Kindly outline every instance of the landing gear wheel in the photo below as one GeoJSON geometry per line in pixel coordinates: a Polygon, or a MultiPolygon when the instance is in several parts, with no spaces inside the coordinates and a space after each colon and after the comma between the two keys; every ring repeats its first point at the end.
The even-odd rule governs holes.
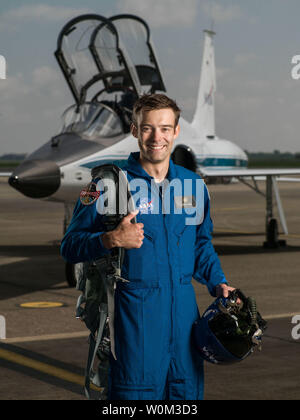
{"type": "Polygon", "coordinates": [[[222,183],[225,185],[229,185],[232,181],[233,177],[222,177],[222,183]]]}
{"type": "Polygon", "coordinates": [[[83,263],[74,264],[68,263],[66,263],[65,269],[66,279],[69,286],[69,287],[73,288],[76,287],[77,284],[80,278],[82,277],[83,263]]]}
{"type": "Polygon", "coordinates": [[[267,235],[267,239],[268,243],[270,243],[277,244],[278,240],[278,224],[276,219],[271,219],[268,226],[267,235]]]}
{"type": "Polygon", "coordinates": [[[277,248],[281,246],[285,246],[287,241],[283,240],[278,240],[278,234],[279,236],[278,228],[278,224],[277,220],[273,218],[269,222],[267,229],[267,240],[264,244],[264,248],[277,248]]]}

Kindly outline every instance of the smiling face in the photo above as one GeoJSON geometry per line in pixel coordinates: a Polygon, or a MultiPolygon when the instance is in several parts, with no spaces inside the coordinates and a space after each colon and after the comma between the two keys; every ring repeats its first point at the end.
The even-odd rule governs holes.
{"type": "Polygon", "coordinates": [[[133,136],[137,138],[140,150],[140,159],[142,163],[147,162],[153,164],[158,164],[165,163],[169,161],[175,139],[178,137],[179,131],[179,125],[175,126],[175,116],[174,111],[170,108],[164,108],[162,109],[147,111],[142,111],[138,116],[136,125],[132,125],[131,129],[133,136]]]}

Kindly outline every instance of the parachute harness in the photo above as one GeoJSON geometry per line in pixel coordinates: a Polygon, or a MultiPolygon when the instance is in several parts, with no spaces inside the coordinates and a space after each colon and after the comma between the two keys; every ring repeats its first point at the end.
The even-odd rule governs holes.
{"type": "MultiPolygon", "coordinates": [[[[91,383],[100,388],[100,399],[107,399],[109,359],[110,353],[116,360],[114,334],[115,304],[114,299],[117,282],[130,282],[120,276],[125,252],[124,248],[113,248],[111,252],[92,262],[84,263],[83,277],[76,288],[84,293],[78,299],[76,309],[76,317],[84,321],[91,332],[89,339],[90,344],[85,376],[85,394],[90,400],[90,385],[91,383]],[[96,356],[99,358],[99,365],[95,371],[93,367],[96,356]]],[[[108,164],[97,167],[92,170],[92,178],[100,178],[103,182],[105,179],[112,180],[116,186],[114,193],[114,214],[109,208],[103,216],[103,222],[107,232],[116,228],[125,215],[121,214],[120,210],[125,208],[130,212],[134,211],[134,207],[127,180],[125,175],[120,168],[112,164],[108,164]]],[[[137,219],[133,218],[131,222],[135,223],[137,219]]]]}

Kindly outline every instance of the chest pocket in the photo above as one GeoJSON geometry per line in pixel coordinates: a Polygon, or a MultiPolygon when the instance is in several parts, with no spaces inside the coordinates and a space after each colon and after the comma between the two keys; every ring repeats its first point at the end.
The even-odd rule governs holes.
{"type": "Polygon", "coordinates": [[[122,270],[122,276],[130,281],[129,283],[122,283],[122,288],[126,289],[149,288],[155,288],[159,287],[157,264],[157,259],[155,243],[156,238],[154,233],[145,228],[144,229],[144,240],[141,248],[126,250],[122,270]]]}
{"type": "Polygon", "coordinates": [[[191,282],[194,269],[195,259],[195,251],[196,231],[196,227],[193,225],[187,225],[182,227],[175,232],[177,239],[178,262],[180,269],[181,278],[180,280],[182,284],[190,284],[191,282]]]}

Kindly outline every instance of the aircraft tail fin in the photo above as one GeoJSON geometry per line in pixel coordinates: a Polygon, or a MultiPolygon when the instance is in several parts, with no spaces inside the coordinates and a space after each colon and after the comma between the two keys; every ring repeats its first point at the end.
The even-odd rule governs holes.
{"type": "Polygon", "coordinates": [[[196,129],[196,131],[207,139],[215,137],[215,103],[216,81],[215,62],[213,38],[215,34],[215,32],[209,30],[205,30],[204,47],[202,61],[201,73],[198,96],[195,114],[191,125],[196,129]]]}

